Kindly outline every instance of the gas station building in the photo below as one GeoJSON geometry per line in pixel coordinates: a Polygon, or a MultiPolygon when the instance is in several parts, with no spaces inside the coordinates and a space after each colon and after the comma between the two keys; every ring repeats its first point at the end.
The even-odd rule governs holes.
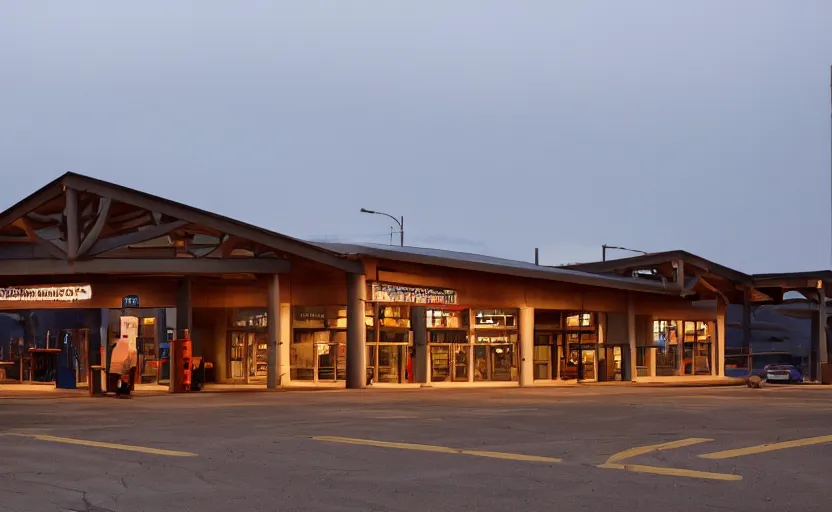
{"type": "MultiPolygon", "coordinates": [[[[539,386],[582,381],[650,381],[724,378],[726,304],[776,301],[797,282],[785,275],[748,276],[681,251],[567,267],[553,267],[451,251],[366,244],[322,244],[303,241],[125,187],[69,172],[0,214],[0,312],[74,310],[72,325],[53,325],[47,335],[30,328],[22,339],[9,341],[2,353],[6,381],[47,379],[42,361],[54,357],[58,366],[75,375],[76,384],[86,384],[90,367],[106,363],[109,346],[129,332],[138,354],[141,380],[178,388],[169,368],[170,341],[188,334],[206,383],[252,385],[274,388],[308,386],[362,388],[368,385],[401,386],[539,386]]],[[[826,362],[825,329],[818,329],[818,362],[826,362]]],[[[810,287],[825,294],[825,280],[802,279],[796,284],[821,283],[810,287]]]]}

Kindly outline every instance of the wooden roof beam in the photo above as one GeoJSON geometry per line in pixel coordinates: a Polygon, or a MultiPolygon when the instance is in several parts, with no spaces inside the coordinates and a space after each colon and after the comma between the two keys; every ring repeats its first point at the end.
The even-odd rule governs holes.
{"type": "Polygon", "coordinates": [[[92,226],[83,238],[78,250],[78,256],[81,257],[85,255],[93,246],[98,240],[101,233],[107,222],[112,201],[110,198],[101,198],[99,202],[97,218],[92,226]]]}
{"type": "Polygon", "coordinates": [[[41,238],[26,217],[21,217],[12,224],[23,230],[30,241],[35,244],[44,249],[51,257],[62,260],[66,258],[67,256],[65,251],[57,245],[51,241],[41,238]]]}
{"type": "Polygon", "coordinates": [[[115,249],[145,242],[167,235],[189,224],[189,221],[177,220],[169,223],[151,226],[146,229],[126,234],[105,238],[97,242],[86,252],[85,256],[94,256],[115,249]]]}
{"type": "Polygon", "coordinates": [[[0,214],[0,229],[8,227],[27,214],[44,204],[61,195],[63,191],[61,179],[56,179],[0,214]]]}

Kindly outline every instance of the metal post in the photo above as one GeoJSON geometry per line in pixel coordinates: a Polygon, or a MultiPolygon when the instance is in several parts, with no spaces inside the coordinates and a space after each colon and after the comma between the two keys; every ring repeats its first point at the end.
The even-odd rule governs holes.
{"type": "Polygon", "coordinates": [[[606,252],[607,246],[608,245],[604,244],[602,246],[602,261],[606,261],[606,252]]]}
{"type": "Polygon", "coordinates": [[[400,230],[400,246],[404,247],[404,231],[403,222],[404,224],[403,215],[402,217],[401,215],[399,224],[400,230]]]}
{"type": "Polygon", "coordinates": [[[539,265],[539,248],[535,248],[535,257],[534,262],[535,260],[535,265],[539,265]]]}
{"type": "Polygon", "coordinates": [[[752,339],[751,322],[751,298],[750,290],[747,286],[744,290],[743,303],[743,317],[742,321],[743,335],[743,347],[744,351],[747,355],[747,366],[750,372],[752,369],[751,344],[752,339]]]}

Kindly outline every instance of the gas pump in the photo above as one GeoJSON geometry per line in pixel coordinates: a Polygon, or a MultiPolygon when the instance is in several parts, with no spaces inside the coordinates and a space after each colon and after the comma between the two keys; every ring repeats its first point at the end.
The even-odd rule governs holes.
{"type": "Polygon", "coordinates": [[[171,353],[172,360],[171,371],[174,372],[174,393],[182,393],[191,391],[192,375],[192,342],[190,338],[188,330],[183,330],[183,337],[172,342],[171,353]]]}

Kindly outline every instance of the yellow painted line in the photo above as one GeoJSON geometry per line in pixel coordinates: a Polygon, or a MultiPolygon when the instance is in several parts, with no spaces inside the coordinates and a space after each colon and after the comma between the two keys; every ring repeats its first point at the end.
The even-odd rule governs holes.
{"type": "Polygon", "coordinates": [[[801,439],[783,442],[771,443],[730,450],[715,452],[699,455],[700,458],[711,459],[725,459],[763,453],[785,449],[802,447],[828,443],[832,443],[832,435],[828,435],[801,439]]]}
{"type": "Polygon", "coordinates": [[[738,475],[708,472],[685,469],[629,464],[622,464],[621,461],[638,456],[659,451],[670,450],[712,441],[712,439],[704,438],[689,438],[681,440],[632,448],[617,453],[610,456],[606,463],[597,467],[604,469],[615,469],[641,473],[680,477],[728,481],[736,481],[743,479],[738,475]]]}
{"type": "Polygon", "coordinates": [[[407,443],[391,442],[351,438],[332,436],[312,436],[313,440],[338,443],[408,450],[475,456],[518,461],[534,462],[555,463],[562,461],[557,458],[498,452],[477,450],[459,449],[441,446],[407,443]]]}
{"type": "Polygon", "coordinates": [[[604,464],[597,467],[608,469],[617,469],[640,473],[654,474],[658,475],[715,480],[726,481],[739,481],[743,479],[740,475],[707,472],[685,469],[658,467],[653,466],[622,464],[604,464]]]}
{"type": "Polygon", "coordinates": [[[137,452],[159,455],[181,457],[195,457],[199,455],[189,452],[177,451],[130,445],[101,442],[36,434],[13,434],[43,441],[94,447],[137,452]]]}
{"type": "Polygon", "coordinates": [[[706,442],[714,441],[712,439],[704,438],[688,438],[681,440],[657,444],[631,448],[617,453],[613,455],[607,460],[606,464],[614,464],[623,460],[650,453],[657,451],[661,451],[680,448],[706,442]]]}

